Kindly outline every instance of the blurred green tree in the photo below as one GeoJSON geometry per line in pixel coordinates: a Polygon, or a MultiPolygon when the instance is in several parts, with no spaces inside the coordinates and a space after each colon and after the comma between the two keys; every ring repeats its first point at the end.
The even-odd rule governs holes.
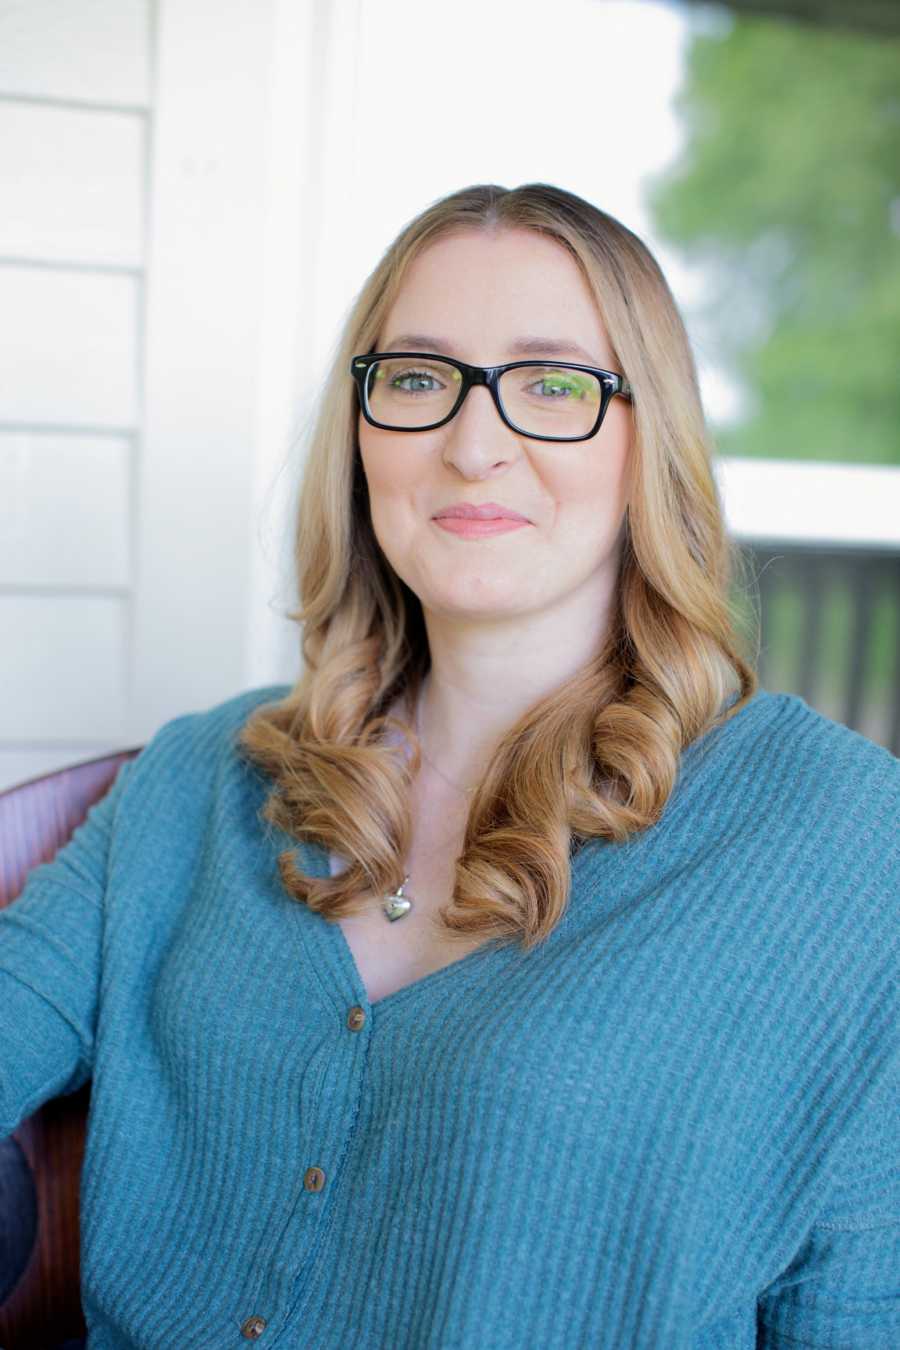
{"type": "Polygon", "coordinates": [[[768,17],[742,16],[709,25],[707,20],[693,21],[684,85],[676,101],[688,133],[678,160],[647,183],[647,202],[657,235],[691,262],[701,263],[708,279],[707,295],[687,313],[697,340],[747,392],[749,406],[740,421],[712,426],[720,454],[900,465],[900,40],[838,31],[768,17]]]}

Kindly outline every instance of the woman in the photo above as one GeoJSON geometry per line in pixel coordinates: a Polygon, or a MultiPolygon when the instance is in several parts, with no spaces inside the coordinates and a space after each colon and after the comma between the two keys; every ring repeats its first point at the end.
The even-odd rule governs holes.
{"type": "Polygon", "coordinates": [[[562,188],[471,186],[428,207],[393,242],[355,302],[321,398],[298,512],[297,561],[305,669],[295,685],[260,688],[165,724],[55,860],[37,869],[0,924],[5,1131],[42,1100],[94,1077],[82,1189],[83,1298],[92,1347],[217,1346],[464,1348],[890,1346],[900,1343],[896,997],[899,761],[793,696],[762,691],[737,635],[733,548],[725,532],[689,342],[665,280],[643,242],[613,218],[562,188]]]}

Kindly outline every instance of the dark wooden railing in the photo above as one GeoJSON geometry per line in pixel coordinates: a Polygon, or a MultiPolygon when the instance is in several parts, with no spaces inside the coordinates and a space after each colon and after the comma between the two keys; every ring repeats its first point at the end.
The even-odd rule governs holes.
{"type": "Polygon", "coordinates": [[[797,693],[819,711],[876,741],[900,758],[900,547],[871,547],[740,540],[748,564],[747,585],[752,581],[760,617],[760,647],[757,664],[762,686],[773,691],[797,693]]]}

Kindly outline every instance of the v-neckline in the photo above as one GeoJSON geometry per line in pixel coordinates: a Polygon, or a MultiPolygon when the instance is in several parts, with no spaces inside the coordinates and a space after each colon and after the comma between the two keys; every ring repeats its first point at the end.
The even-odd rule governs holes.
{"type": "MultiPolygon", "coordinates": [[[[417,994],[421,988],[435,986],[451,974],[464,981],[464,987],[471,983],[470,972],[476,972],[485,959],[508,952],[512,956],[518,943],[489,938],[478,947],[374,1000],[370,998],[352,950],[340,924],[309,910],[310,924],[303,924],[302,934],[314,949],[311,953],[332,978],[321,982],[330,1000],[342,1008],[349,1002],[358,1004],[378,1016],[417,994]]],[[[329,850],[315,841],[304,841],[297,845],[302,857],[302,871],[318,879],[331,876],[329,850]]]]}
{"type": "MultiPolygon", "coordinates": [[[[452,978],[465,989],[474,984],[479,971],[488,959],[504,966],[522,953],[520,939],[488,939],[480,946],[373,1001],[369,997],[354,956],[340,924],[304,907],[300,924],[294,927],[306,948],[324,997],[342,1015],[349,1006],[359,1005],[379,1019],[419,996],[420,992],[434,990],[452,978]]],[[[548,941],[567,930],[572,921],[572,902],[583,872],[591,863],[611,865],[602,878],[608,883],[643,840],[646,830],[619,843],[598,835],[585,840],[570,858],[570,895],[564,914],[548,941]]],[[[686,805],[687,789],[700,762],[696,752],[708,746],[709,730],[682,753],[677,785],[660,820],[650,827],[656,835],[667,831],[686,805]]],[[[291,845],[300,855],[300,871],[319,880],[332,876],[328,848],[316,841],[291,839],[291,845]]],[[[750,712],[758,714],[767,701],[778,696],[760,688],[735,718],[712,731],[725,734],[739,722],[746,728],[750,712]]]]}

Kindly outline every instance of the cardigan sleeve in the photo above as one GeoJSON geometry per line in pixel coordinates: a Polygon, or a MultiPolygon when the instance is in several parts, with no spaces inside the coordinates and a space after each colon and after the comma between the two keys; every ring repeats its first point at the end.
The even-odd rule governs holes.
{"type": "Polygon", "coordinates": [[[0,1138],[5,1137],[49,1098],[75,1091],[91,1078],[99,983],[104,906],[109,848],[118,802],[135,761],[124,761],[107,793],[92,808],[54,858],[31,869],[22,892],[0,914],[0,1138]]]}
{"type": "Polygon", "coordinates": [[[828,1203],[820,1213],[790,1265],[757,1300],[757,1350],[793,1350],[796,1346],[839,1347],[843,1350],[896,1350],[900,1345],[900,1055],[895,1018],[887,1063],[868,1102],[844,1138],[828,1203]]]}

